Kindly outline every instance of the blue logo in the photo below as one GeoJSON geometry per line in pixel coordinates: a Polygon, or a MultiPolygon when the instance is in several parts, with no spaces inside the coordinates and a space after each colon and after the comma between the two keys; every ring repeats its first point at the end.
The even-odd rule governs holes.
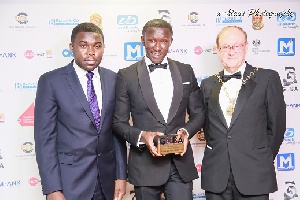
{"type": "Polygon", "coordinates": [[[128,42],[124,43],[124,60],[129,61],[138,61],[142,59],[144,55],[144,53],[143,46],[141,42],[128,42]]]}
{"type": "Polygon", "coordinates": [[[64,49],[62,52],[63,57],[74,57],[72,52],[68,49],[64,49]]]}
{"type": "Polygon", "coordinates": [[[296,21],[296,12],[291,12],[291,15],[283,15],[282,11],[281,14],[277,15],[277,20],[278,22],[291,21],[296,21]]]}
{"type": "Polygon", "coordinates": [[[7,58],[11,59],[12,58],[16,58],[16,53],[14,52],[0,52],[0,58],[7,58]]]}
{"type": "Polygon", "coordinates": [[[295,38],[279,38],[278,40],[278,44],[277,55],[280,56],[294,56],[295,54],[295,38]]]}
{"type": "Polygon", "coordinates": [[[295,158],[294,153],[287,153],[285,154],[278,154],[277,157],[277,170],[280,171],[293,171],[295,168],[295,158]]]}
{"type": "Polygon", "coordinates": [[[284,141],[287,142],[293,142],[294,140],[294,134],[295,136],[294,132],[294,128],[286,128],[286,130],[284,136],[284,141]]]}
{"type": "Polygon", "coordinates": [[[219,24],[239,24],[243,22],[243,18],[240,16],[233,16],[221,17],[222,16],[216,18],[216,22],[217,26],[219,24]]]}
{"type": "Polygon", "coordinates": [[[23,91],[26,90],[26,91],[31,90],[35,90],[37,89],[37,85],[36,81],[35,83],[24,83],[18,82],[16,83],[15,84],[15,89],[20,91],[23,90],[23,91]]]}
{"type": "Polygon", "coordinates": [[[69,18],[71,19],[50,19],[49,21],[49,25],[54,26],[75,26],[79,24],[80,23],[79,19],[73,18],[74,19],[69,18]]]}
{"type": "Polygon", "coordinates": [[[135,15],[118,15],[117,18],[117,24],[120,25],[137,25],[138,23],[138,17],[135,15]]]}

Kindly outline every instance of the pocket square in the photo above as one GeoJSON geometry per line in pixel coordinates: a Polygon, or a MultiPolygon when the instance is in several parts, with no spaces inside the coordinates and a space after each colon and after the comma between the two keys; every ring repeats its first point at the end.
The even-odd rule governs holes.
{"type": "Polygon", "coordinates": [[[190,82],[183,82],[183,84],[190,84],[190,82]]]}

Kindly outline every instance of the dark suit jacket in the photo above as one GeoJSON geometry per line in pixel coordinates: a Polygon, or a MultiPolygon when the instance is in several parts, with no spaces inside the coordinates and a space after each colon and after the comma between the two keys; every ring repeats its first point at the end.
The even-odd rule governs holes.
{"type": "Polygon", "coordinates": [[[38,83],[35,105],[35,123],[34,130],[36,154],[44,195],[61,189],[67,200],[76,200],[91,199],[94,192],[98,173],[101,180],[103,191],[107,199],[113,199],[115,178],[126,179],[126,148],[125,140],[121,141],[113,136],[111,127],[115,103],[115,87],[116,73],[104,68],[99,68],[102,90],[102,106],[100,130],[97,131],[89,105],[77,75],[73,66],[73,61],[66,66],[46,73],[41,76],[38,83]]]}
{"type": "MultiPolygon", "coordinates": [[[[206,146],[202,165],[201,184],[203,189],[216,193],[220,193],[226,189],[231,168],[238,190],[243,194],[248,195],[258,195],[271,193],[277,190],[277,185],[275,171],[273,162],[278,152],[283,139],[286,128],[286,109],[281,82],[278,73],[272,70],[266,69],[260,69],[241,87],[237,101],[230,127],[227,126],[224,116],[219,103],[219,94],[222,84],[217,80],[216,76],[212,76],[202,81],[200,88],[202,97],[201,98],[205,105],[206,109],[206,119],[204,131],[207,144],[210,148],[206,146]]],[[[247,64],[243,77],[248,76],[254,69],[251,65],[247,64]]],[[[218,74],[222,76],[223,71],[218,74]]]]}
{"type": "Polygon", "coordinates": [[[131,144],[128,164],[129,182],[137,186],[158,186],[167,182],[169,175],[171,159],[173,159],[183,181],[188,182],[198,177],[193,158],[193,153],[190,144],[184,156],[168,155],[164,157],[153,157],[147,148],[138,149],[136,146],[138,141],[138,137],[141,131],[158,131],[167,134],[175,134],[179,128],[185,128],[189,133],[190,138],[200,129],[204,119],[201,106],[199,103],[199,88],[193,70],[190,65],[185,64],[169,59],[168,60],[174,87],[173,98],[168,116],[168,120],[165,121],[156,103],[148,71],[144,59],[124,69],[119,70],[116,85],[116,105],[113,123],[113,129],[115,133],[124,138],[131,144]],[[186,112],[189,114],[189,121],[185,124],[186,112]],[[130,113],[132,118],[133,126],[129,125],[130,113]]]}

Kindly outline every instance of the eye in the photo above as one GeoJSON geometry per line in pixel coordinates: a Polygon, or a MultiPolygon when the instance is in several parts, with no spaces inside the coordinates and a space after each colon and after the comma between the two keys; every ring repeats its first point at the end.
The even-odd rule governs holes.
{"type": "Polygon", "coordinates": [[[228,50],[229,48],[229,46],[223,46],[222,49],[224,50],[228,50]]]}
{"type": "Polygon", "coordinates": [[[82,48],[86,48],[86,46],[87,45],[83,44],[79,46],[82,48]]]}

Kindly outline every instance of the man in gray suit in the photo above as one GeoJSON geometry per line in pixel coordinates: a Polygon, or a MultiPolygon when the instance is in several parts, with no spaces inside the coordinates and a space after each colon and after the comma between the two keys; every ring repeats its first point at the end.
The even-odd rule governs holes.
{"type": "Polygon", "coordinates": [[[129,182],[135,186],[135,191],[137,200],[156,200],[160,199],[161,193],[164,192],[166,199],[179,200],[192,200],[192,180],[199,178],[194,163],[193,154],[189,140],[200,129],[204,119],[200,102],[199,89],[192,67],[190,65],[181,63],[168,58],[166,56],[173,40],[173,33],[171,25],[166,21],[159,19],[155,19],[147,22],[143,28],[141,40],[146,50],[146,56],[140,61],[126,68],[119,70],[116,85],[116,105],[113,123],[113,129],[118,135],[127,140],[130,144],[130,149],[128,165],[129,182]],[[172,154],[168,154],[164,156],[158,154],[157,149],[154,145],[153,140],[155,136],[167,134],[177,134],[184,137],[184,150],[180,155],[172,154]],[[189,113],[189,120],[186,124],[186,113],[189,113]],[[130,114],[132,118],[133,126],[129,124],[130,114]]]}
{"type": "Polygon", "coordinates": [[[43,74],[39,79],[35,105],[35,122],[34,131],[36,150],[36,157],[41,178],[43,193],[47,196],[47,200],[105,200],[120,199],[125,195],[126,175],[126,162],[127,158],[125,141],[113,135],[111,127],[115,103],[115,86],[116,74],[110,70],[99,66],[104,52],[104,38],[101,28],[91,23],[83,23],[76,26],[72,31],[70,49],[74,56],[74,60],[66,66],[43,74]]]}
{"type": "Polygon", "coordinates": [[[224,70],[202,81],[200,88],[201,90],[201,100],[205,106],[205,111],[206,119],[204,129],[206,144],[202,165],[201,180],[201,184],[206,193],[206,200],[239,200],[243,199],[260,200],[269,200],[269,194],[277,191],[277,184],[274,166],[274,160],[278,152],[283,139],[286,128],[286,106],[284,101],[283,90],[278,73],[272,70],[253,67],[245,61],[246,52],[248,48],[247,35],[242,28],[234,26],[230,26],[225,28],[218,34],[216,42],[220,59],[224,67],[224,70]]]}

